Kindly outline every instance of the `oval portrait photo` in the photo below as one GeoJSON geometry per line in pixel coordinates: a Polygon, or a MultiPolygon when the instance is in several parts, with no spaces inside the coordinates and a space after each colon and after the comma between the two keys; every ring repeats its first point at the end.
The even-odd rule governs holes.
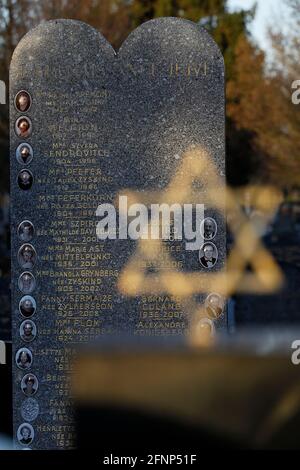
{"type": "Polygon", "coordinates": [[[21,170],[19,174],[18,175],[18,184],[21,190],[27,190],[31,189],[33,182],[33,177],[32,173],[28,170],[21,170]]]}
{"type": "Polygon", "coordinates": [[[15,131],[17,136],[21,138],[27,138],[31,135],[32,131],[32,124],[30,119],[25,116],[20,116],[22,117],[18,118],[15,124],[15,131]]]}
{"type": "Polygon", "coordinates": [[[37,377],[33,374],[29,373],[24,376],[21,382],[21,389],[24,394],[28,397],[32,396],[37,392],[38,388],[38,382],[37,377]]]}
{"type": "Polygon", "coordinates": [[[35,250],[32,245],[28,244],[25,244],[20,247],[18,254],[18,260],[19,264],[23,270],[28,270],[33,268],[36,262],[36,258],[37,258],[35,250]]]}
{"type": "Polygon", "coordinates": [[[34,298],[28,295],[24,296],[23,296],[19,304],[19,310],[22,316],[28,318],[34,315],[36,311],[36,302],[34,298]]]}
{"type": "Polygon", "coordinates": [[[201,318],[197,324],[196,329],[197,327],[197,334],[203,338],[204,337],[210,338],[214,336],[215,334],[215,329],[214,324],[212,320],[208,318],[201,318]]]}
{"type": "Polygon", "coordinates": [[[212,319],[216,319],[220,317],[223,313],[224,309],[225,301],[223,297],[216,293],[212,293],[206,298],[205,303],[205,307],[207,315],[212,319]]]}
{"type": "Polygon", "coordinates": [[[33,359],[31,351],[27,348],[22,348],[18,350],[16,354],[16,364],[18,367],[19,368],[25,370],[30,368],[32,364],[33,359]]]}
{"type": "Polygon", "coordinates": [[[216,247],[213,243],[208,242],[204,244],[203,244],[199,251],[199,261],[202,266],[207,269],[213,268],[216,264],[218,259],[218,251],[216,247]]]}
{"type": "Polygon", "coordinates": [[[24,320],[20,326],[20,336],[22,340],[26,342],[30,342],[34,340],[37,334],[37,330],[36,326],[34,322],[30,320],[24,320]]]}
{"type": "Polygon", "coordinates": [[[20,90],[15,97],[15,105],[16,109],[20,112],[26,112],[30,109],[32,101],[30,94],[26,91],[24,90],[20,90]]]}
{"type": "Polygon", "coordinates": [[[200,228],[201,234],[204,240],[213,240],[215,237],[217,233],[217,225],[216,221],[212,218],[210,217],[206,217],[202,222],[200,228]]]}
{"type": "Polygon", "coordinates": [[[34,235],[34,228],[33,224],[29,221],[27,220],[25,220],[19,225],[18,230],[18,234],[19,240],[25,242],[29,242],[33,239],[34,235]]]}
{"type": "Polygon", "coordinates": [[[33,158],[33,151],[32,147],[28,144],[27,143],[23,143],[19,145],[16,151],[16,158],[19,164],[20,163],[22,165],[26,165],[30,164],[33,158]]]}
{"type": "Polygon", "coordinates": [[[34,276],[29,272],[25,272],[21,274],[18,281],[18,286],[21,292],[25,294],[31,294],[35,288],[35,284],[36,285],[34,276]]]}
{"type": "Polygon", "coordinates": [[[34,438],[34,431],[33,427],[29,424],[28,423],[24,423],[20,425],[17,431],[17,437],[18,441],[21,445],[25,445],[27,446],[31,444],[34,438]]]}

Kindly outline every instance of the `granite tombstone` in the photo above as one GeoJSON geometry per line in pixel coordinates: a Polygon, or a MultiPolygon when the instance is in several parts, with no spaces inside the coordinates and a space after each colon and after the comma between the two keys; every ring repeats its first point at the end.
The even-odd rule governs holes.
{"type": "MultiPolygon", "coordinates": [[[[208,274],[223,269],[225,261],[225,226],[223,213],[206,204],[205,169],[199,187],[196,229],[197,242],[191,250],[186,249],[187,240],[174,232],[183,225],[182,204],[193,202],[184,199],[185,177],[191,172],[183,167],[185,152],[198,146],[206,151],[221,182],[225,187],[224,128],[224,67],[222,55],[206,31],[192,22],[174,18],[151,20],[133,31],[117,53],[99,32],[84,23],[70,20],[56,20],[44,23],[32,30],[21,40],[14,53],[10,70],[11,196],[13,349],[14,361],[14,422],[16,443],[35,449],[66,449],[74,447],[74,427],[72,417],[72,402],[68,393],[70,357],[78,344],[94,341],[105,335],[128,333],[137,336],[182,337],[190,328],[190,317],[176,295],[177,286],[161,281],[161,273],[187,272],[208,274]],[[176,203],[177,195],[179,206],[172,207],[167,235],[155,249],[145,250],[149,203],[176,203]],[[32,386],[34,381],[34,399],[26,387],[32,386]],[[150,278],[150,287],[143,288],[150,278]]],[[[211,290],[196,299],[204,305],[208,295],[213,293],[207,322],[226,329],[225,304],[211,285],[211,290]]],[[[194,206],[186,221],[194,214],[194,206]]],[[[166,226],[159,222],[159,231],[166,226]]]]}

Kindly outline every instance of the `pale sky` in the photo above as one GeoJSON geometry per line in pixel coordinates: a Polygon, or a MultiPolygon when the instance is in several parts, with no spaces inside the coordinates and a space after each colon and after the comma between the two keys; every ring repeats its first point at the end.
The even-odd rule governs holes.
{"type": "Polygon", "coordinates": [[[251,31],[254,37],[262,48],[266,50],[268,49],[268,42],[267,31],[269,26],[275,26],[278,24],[278,20],[282,20],[286,12],[286,8],[284,5],[284,0],[228,0],[228,4],[231,9],[238,9],[242,8],[244,9],[251,8],[256,2],[258,6],[256,16],[251,31]]]}

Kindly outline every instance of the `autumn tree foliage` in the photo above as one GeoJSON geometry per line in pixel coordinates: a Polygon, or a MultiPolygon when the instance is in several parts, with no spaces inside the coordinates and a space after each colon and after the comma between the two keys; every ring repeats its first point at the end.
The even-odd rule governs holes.
{"type": "MultiPolygon", "coordinates": [[[[296,107],[292,102],[292,84],[296,79],[300,79],[300,39],[299,35],[300,23],[300,0],[286,0],[288,8],[286,22],[289,26],[288,32],[281,31],[277,26],[272,28],[270,33],[271,39],[270,45],[273,61],[267,65],[264,54],[243,35],[239,39],[236,47],[232,78],[227,84],[227,111],[228,119],[234,122],[235,130],[240,133],[251,132],[250,148],[247,144],[244,149],[249,161],[251,178],[263,182],[268,182],[287,189],[300,184],[300,106],[296,107]]],[[[234,158],[241,165],[242,157],[232,153],[229,157],[234,158]]],[[[281,21],[275,22],[276,25],[282,25],[281,21]]]]}
{"type": "Polygon", "coordinates": [[[291,98],[294,91],[292,84],[300,79],[300,0],[285,0],[286,9],[286,17],[284,18],[285,28],[280,29],[281,21],[274,23],[279,26],[272,26],[270,33],[273,51],[273,60],[270,70],[270,74],[273,78],[274,87],[274,91],[280,104],[280,115],[277,122],[278,132],[276,138],[277,147],[272,151],[276,170],[275,177],[279,177],[283,181],[287,188],[294,186],[300,187],[300,104],[296,105],[291,98]]]}

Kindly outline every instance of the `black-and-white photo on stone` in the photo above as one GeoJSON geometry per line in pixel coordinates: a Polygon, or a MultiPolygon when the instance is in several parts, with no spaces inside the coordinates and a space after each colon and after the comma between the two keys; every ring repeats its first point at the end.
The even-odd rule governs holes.
{"type": "Polygon", "coordinates": [[[34,298],[28,295],[24,296],[23,296],[19,303],[19,310],[22,316],[26,318],[30,318],[31,317],[35,314],[36,310],[36,302],[34,298]]]}
{"type": "Polygon", "coordinates": [[[27,398],[22,402],[21,409],[21,415],[24,420],[24,421],[31,422],[35,420],[38,417],[40,409],[39,408],[39,404],[37,400],[33,398],[27,398]]]}
{"type": "Polygon", "coordinates": [[[215,329],[214,324],[212,320],[208,318],[204,318],[200,319],[197,325],[197,329],[199,334],[201,335],[205,334],[208,336],[213,337],[215,333],[215,329]]]}
{"type": "Polygon", "coordinates": [[[36,336],[37,332],[37,330],[36,326],[34,322],[30,320],[24,320],[20,326],[20,336],[22,340],[26,342],[30,342],[34,340],[36,336]]]}
{"type": "Polygon", "coordinates": [[[33,374],[28,373],[24,376],[21,382],[21,389],[24,394],[28,397],[35,395],[38,389],[38,382],[37,377],[33,374]]]}
{"type": "Polygon", "coordinates": [[[17,431],[17,436],[18,442],[22,445],[30,445],[32,442],[34,438],[34,430],[32,426],[28,423],[24,423],[20,425],[17,431]]]}
{"type": "Polygon", "coordinates": [[[18,350],[16,354],[16,363],[19,368],[25,370],[30,368],[32,364],[33,359],[31,351],[27,348],[22,348],[18,350]]]}
{"type": "Polygon", "coordinates": [[[31,106],[31,102],[32,102],[30,94],[26,91],[24,90],[20,90],[15,97],[15,106],[18,111],[23,113],[29,111],[29,110],[31,106]]]}
{"type": "Polygon", "coordinates": [[[37,258],[35,250],[32,245],[28,244],[25,244],[20,247],[18,254],[18,262],[22,269],[27,270],[33,269],[34,266],[36,262],[36,258],[37,258]]]}
{"type": "Polygon", "coordinates": [[[20,291],[25,294],[30,294],[34,291],[36,283],[33,274],[29,272],[25,272],[21,274],[18,281],[18,286],[20,291]]]}
{"type": "Polygon", "coordinates": [[[16,158],[19,164],[20,163],[22,165],[26,165],[30,164],[33,158],[33,151],[32,147],[29,144],[25,143],[21,143],[17,148],[16,153],[16,158]]]}
{"type": "Polygon", "coordinates": [[[21,138],[27,138],[31,135],[32,131],[32,125],[31,121],[28,117],[24,116],[22,116],[18,118],[15,124],[15,131],[18,137],[21,138]]]}
{"type": "Polygon", "coordinates": [[[212,218],[210,217],[206,217],[202,222],[200,228],[201,234],[205,241],[206,240],[213,240],[215,237],[217,233],[217,225],[216,221],[212,218]]]}
{"type": "Polygon", "coordinates": [[[27,190],[31,189],[33,182],[33,177],[32,173],[28,170],[23,169],[23,170],[20,171],[18,175],[18,183],[19,187],[23,190],[27,190]]]}
{"type": "Polygon", "coordinates": [[[27,220],[25,220],[19,225],[18,230],[18,236],[20,241],[25,242],[29,242],[33,239],[34,235],[34,228],[33,224],[29,221],[27,220]]]}
{"type": "Polygon", "coordinates": [[[212,268],[216,265],[218,258],[218,251],[216,247],[213,243],[208,242],[203,244],[199,251],[199,260],[202,266],[207,269],[212,268]]]}
{"type": "Polygon", "coordinates": [[[220,317],[222,314],[224,310],[224,306],[225,302],[223,297],[220,295],[216,293],[212,293],[206,298],[205,303],[205,307],[207,315],[212,319],[216,319],[220,317]]]}

